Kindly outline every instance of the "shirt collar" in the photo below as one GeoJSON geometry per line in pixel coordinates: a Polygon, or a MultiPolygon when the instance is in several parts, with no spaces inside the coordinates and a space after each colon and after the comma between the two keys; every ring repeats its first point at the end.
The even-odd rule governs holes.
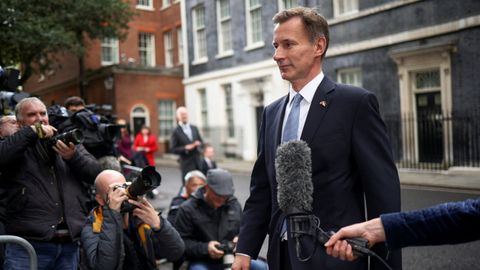
{"type": "MultiPolygon", "coordinates": [[[[322,81],[324,77],[324,76],[323,72],[321,72],[308,83],[298,92],[302,95],[303,99],[309,103],[309,104],[313,101],[313,97],[318,87],[322,81]]],[[[293,96],[298,93],[293,90],[293,89],[290,83],[289,88],[289,102],[293,101],[293,96]]]]}

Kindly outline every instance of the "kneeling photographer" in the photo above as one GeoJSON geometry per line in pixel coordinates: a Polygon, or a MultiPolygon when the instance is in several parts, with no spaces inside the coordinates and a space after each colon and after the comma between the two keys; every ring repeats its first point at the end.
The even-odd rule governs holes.
{"type": "Polygon", "coordinates": [[[119,172],[112,170],[106,170],[99,174],[95,181],[97,206],[92,211],[82,232],[82,244],[90,267],[94,269],[156,269],[156,260],[162,258],[173,261],[181,257],[184,251],[184,244],[179,234],[166,219],[162,218],[148,201],[142,196],[147,192],[160,184],[160,176],[153,167],[145,167],[141,173],[130,185],[126,184],[125,177],[119,172]]]}

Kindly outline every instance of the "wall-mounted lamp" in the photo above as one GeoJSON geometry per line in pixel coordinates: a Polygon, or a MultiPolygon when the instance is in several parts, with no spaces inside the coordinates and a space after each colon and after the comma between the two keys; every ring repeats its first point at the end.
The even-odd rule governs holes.
{"type": "Polygon", "coordinates": [[[104,85],[106,90],[112,90],[114,85],[114,78],[111,76],[109,76],[104,79],[104,85]]]}

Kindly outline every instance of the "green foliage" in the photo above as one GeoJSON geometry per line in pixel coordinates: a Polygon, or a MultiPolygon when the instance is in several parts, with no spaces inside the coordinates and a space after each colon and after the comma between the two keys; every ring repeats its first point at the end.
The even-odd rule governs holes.
{"type": "Polygon", "coordinates": [[[23,71],[22,81],[26,80],[32,73],[34,66],[41,72],[52,68],[54,53],[67,52],[73,53],[81,58],[86,50],[85,38],[98,39],[105,37],[117,37],[121,39],[126,36],[129,22],[134,16],[130,3],[120,0],[0,0],[0,65],[5,66],[21,64],[23,71]]]}

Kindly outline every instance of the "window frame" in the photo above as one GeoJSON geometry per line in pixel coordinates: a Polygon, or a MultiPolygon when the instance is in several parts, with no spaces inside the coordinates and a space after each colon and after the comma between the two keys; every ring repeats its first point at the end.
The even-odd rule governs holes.
{"type": "Polygon", "coordinates": [[[231,11],[230,0],[216,0],[217,26],[217,35],[218,39],[217,43],[218,50],[217,54],[217,58],[233,55],[233,46],[232,31],[231,24],[232,20],[231,11]],[[228,7],[228,16],[222,17],[222,3],[227,3],[228,7]],[[228,42],[230,47],[226,49],[225,42],[228,42]],[[224,34],[224,30],[228,30],[228,36],[224,34]],[[224,29],[224,27],[228,27],[228,29],[224,29]],[[227,41],[226,39],[230,39],[227,41]]]}
{"type": "Polygon", "coordinates": [[[104,37],[101,41],[101,65],[104,66],[112,65],[120,63],[119,62],[119,54],[120,56],[119,49],[119,42],[118,38],[112,37],[104,37]],[[112,61],[108,61],[104,60],[104,54],[103,52],[104,48],[108,48],[112,57],[112,61]],[[108,40],[108,42],[104,41],[108,40]]]}
{"type": "Polygon", "coordinates": [[[206,27],[205,14],[206,10],[203,5],[199,5],[192,9],[192,23],[193,37],[194,57],[192,65],[204,63],[208,61],[207,41],[206,38],[206,27]],[[203,24],[198,26],[198,22],[197,18],[201,9],[203,13],[203,24]]]}
{"type": "Polygon", "coordinates": [[[139,60],[139,64],[143,66],[150,67],[155,67],[156,65],[155,50],[155,36],[153,33],[147,32],[139,32],[138,35],[138,42],[139,60]],[[142,47],[141,44],[142,40],[142,35],[148,38],[145,42],[146,47],[142,47]],[[142,59],[142,54],[143,50],[145,53],[145,63],[142,62],[143,58],[142,59]]]}
{"type": "Polygon", "coordinates": [[[262,5],[260,0],[245,0],[246,12],[246,29],[247,35],[246,42],[247,44],[244,50],[247,51],[259,48],[265,46],[264,40],[262,15],[262,5]],[[259,31],[260,39],[255,41],[254,42],[255,29],[253,29],[252,12],[259,10],[259,27],[259,31]],[[256,5],[252,7],[250,1],[259,1],[256,5]]]}
{"type": "Polygon", "coordinates": [[[173,31],[166,31],[163,36],[164,40],[164,49],[165,63],[165,67],[169,68],[174,66],[174,55],[173,36],[173,31]]]}

